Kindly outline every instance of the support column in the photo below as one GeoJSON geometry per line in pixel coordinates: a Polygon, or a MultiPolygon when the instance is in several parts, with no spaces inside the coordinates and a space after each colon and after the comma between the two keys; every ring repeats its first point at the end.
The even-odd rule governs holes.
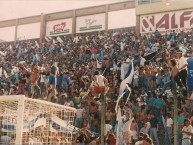
{"type": "Polygon", "coordinates": [[[139,38],[140,32],[140,16],[138,15],[136,15],[136,33],[139,38]]]}
{"type": "Polygon", "coordinates": [[[20,19],[16,19],[15,24],[15,32],[14,41],[16,44],[17,38],[18,26],[19,20],[20,19]]]}
{"type": "Polygon", "coordinates": [[[45,14],[41,13],[40,20],[40,41],[39,39],[40,45],[42,43],[46,35],[46,25],[45,14]]]}
{"type": "Polygon", "coordinates": [[[106,5],[105,16],[105,31],[108,31],[108,17],[109,5],[106,5]]]}
{"type": "Polygon", "coordinates": [[[102,92],[101,97],[102,101],[101,114],[101,145],[105,145],[105,133],[104,135],[105,131],[105,119],[106,105],[106,99],[104,95],[104,92],[102,92]]]}
{"type": "Polygon", "coordinates": [[[76,10],[73,10],[72,13],[73,13],[72,16],[72,34],[73,36],[76,32],[76,10]]]}
{"type": "Polygon", "coordinates": [[[178,101],[177,94],[175,94],[174,97],[174,120],[173,118],[174,122],[174,145],[178,145],[178,123],[177,119],[178,113],[178,101]]]}

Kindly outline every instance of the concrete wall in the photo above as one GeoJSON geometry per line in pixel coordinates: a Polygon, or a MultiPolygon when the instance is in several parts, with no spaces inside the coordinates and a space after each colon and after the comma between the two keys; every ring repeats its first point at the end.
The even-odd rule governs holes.
{"type": "Polygon", "coordinates": [[[162,2],[158,2],[146,4],[138,5],[136,1],[136,15],[140,15],[151,14],[159,13],[169,11],[173,11],[187,9],[192,9],[193,7],[193,1],[191,0],[187,1],[189,0],[162,0],[162,2]],[[167,5],[168,4],[170,5],[167,5]]]}

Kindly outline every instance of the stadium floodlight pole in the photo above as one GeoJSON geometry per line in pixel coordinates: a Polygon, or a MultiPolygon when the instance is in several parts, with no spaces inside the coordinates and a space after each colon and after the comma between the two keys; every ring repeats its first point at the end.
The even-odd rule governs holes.
{"type": "Polygon", "coordinates": [[[105,131],[105,119],[106,105],[106,99],[104,95],[104,92],[102,92],[101,95],[102,104],[101,111],[101,145],[105,145],[105,133],[104,135],[105,131]]]}

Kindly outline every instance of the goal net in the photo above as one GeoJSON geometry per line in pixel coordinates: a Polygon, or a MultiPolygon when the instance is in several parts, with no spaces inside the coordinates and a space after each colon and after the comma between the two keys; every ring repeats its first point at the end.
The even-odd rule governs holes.
{"type": "Polygon", "coordinates": [[[28,98],[22,95],[17,95],[19,96],[13,95],[15,96],[0,96],[0,145],[8,144],[12,145],[34,145],[32,144],[41,145],[50,145],[54,144],[67,145],[72,143],[73,133],[75,128],[73,125],[74,118],[76,109],[52,103],[45,101],[28,98]]]}

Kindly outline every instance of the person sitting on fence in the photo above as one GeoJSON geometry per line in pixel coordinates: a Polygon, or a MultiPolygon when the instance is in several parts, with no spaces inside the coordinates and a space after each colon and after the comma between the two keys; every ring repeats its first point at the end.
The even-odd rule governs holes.
{"type": "Polygon", "coordinates": [[[39,97],[41,93],[41,90],[39,86],[38,85],[38,81],[40,77],[39,72],[39,71],[38,67],[34,67],[32,71],[30,71],[23,66],[23,67],[27,72],[31,74],[30,77],[31,92],[31,97],[33,98],[36,93],[37,97],[39,97]]]}

